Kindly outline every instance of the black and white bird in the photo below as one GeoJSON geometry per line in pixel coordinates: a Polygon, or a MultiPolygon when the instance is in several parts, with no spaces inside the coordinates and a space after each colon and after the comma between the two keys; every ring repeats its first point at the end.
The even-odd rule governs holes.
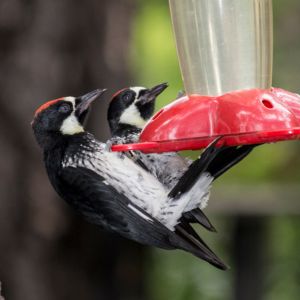
{"type": "Polygon", "coordinates": [[[98,141],[92,134],[85,131],[83,126],[90,104],[102,94],[104,90],[97,90],[80,97],[65,97],[47,102],[37,109],[32,124],[35,137],[43,152],[45,166],[51,183],[58,194],[90,222],[97,224],[105,229],[119,234],[124,237],[146,245],[150,245],[166,249],[181,249],[187,251],[221,269],[226,269],[225,265],[213,252],[198,235],[191,226],[188,219],[181,220],[183,214],[188,213],[199,206],[202,198],[208,193],[213,177],[206,170],[215,165],[214,159],[221,150],[213,143],[204,152],[201,158],[193,163],[171,191],[152,174],[124,154],[111,152],[105,143],[98,141]]]}
{"type": "MultiPolygon", "coordinates": [[[[108,108],[107,117],[112,137],[112,143],[136,143],[139,139],[139,135],[154,113],[155,100],[167,87],[167,83],[162,83],[151,88],[141,87],[131,87],[123,89],[115,93],[112,98],[108,108]]],[[[157,153],[146,154],[139,151],[130,151],[130,157],[156,177],[166,188],[176,190],[175,186],[182,188],[181,184],[177,185],[179,180],[185,174],[192,164],[192,160],[185,158],[174,152],[155,154],[157,153]]],[[[207,175],[211,176],[212,181],[216,179],[226,171],[248,155],[254,146],[244,146],[242,147],[224,147],[218,151],[218,155],[211,160],[209,165],[204,167],[205,171],[202,176],[206,177],[207,175]]],[[[200,224],[210,231],[216,231],[214,227],[206,216],[202,210],[206,207],[209,197],[209,189],[199,201],[200,195],[196,195],[199,202],[199,206],[193,210],[183,214],[181,221],[195,222],[200,224]]],[[[196,170],[189,173],[194,175],[195,171],[199,170],[198,161],[194,163],[196,170]]],[[[179,96],[183,95],[182,91],[179,96]]]]}
{"type": "MultiPolygon", "coordinates": [[[[151,88],[139,87],[132,87],[123,89],[115,93],[112,98],[108,107],[107,118],[112,136],[112,143],[133,143],[138,141],[141,132],[154,113],[155,102],[157,97],[168,87],[167,83],[162,83],[151,88]]],[[[144,168],[157,177],[159,181],[167,187],[171,189],[188,168],[192,161],[179,155],[175,152],[171,152],[158,154],[144,154],[138,151],[130,152],[133,159],[137,159],[139,163],[143,164],[144,168]]]]}

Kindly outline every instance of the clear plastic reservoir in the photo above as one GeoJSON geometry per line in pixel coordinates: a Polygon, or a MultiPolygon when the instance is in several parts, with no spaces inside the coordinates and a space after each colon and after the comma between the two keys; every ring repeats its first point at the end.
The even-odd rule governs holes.
{"type": "Polygon", "coordinates": [[[273,43],[272,0],[169,0],[173,26],[182,75],[187,94],[214,95],[220,95],[230,91],[253,88],[270,88],[272,80],[273,43]]]}

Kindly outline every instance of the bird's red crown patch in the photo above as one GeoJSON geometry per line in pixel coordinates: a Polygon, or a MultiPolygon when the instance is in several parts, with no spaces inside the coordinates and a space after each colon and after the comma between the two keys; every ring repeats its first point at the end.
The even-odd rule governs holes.
{"type": "Polygon", "coordinates": [[[115,100],[113,99],[125,90],[128,88],[124,88],[120,90],[113,94],[111,100],[115,100]]]}
{"type": "Polygon", "coordinates": [[[57,99],[51,100],[41,105],[35,112],[35,116],[39,115],[38,114],[46,109],[53,104],[54,104],[59,101],[63,100],[65,98],[59,98],[57,99]]]}

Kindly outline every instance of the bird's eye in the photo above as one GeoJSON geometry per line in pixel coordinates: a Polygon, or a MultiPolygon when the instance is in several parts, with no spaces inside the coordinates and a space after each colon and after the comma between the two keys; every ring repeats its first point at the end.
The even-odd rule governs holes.
{"type": "Polygon", "coordinates": [[[64,103],[63,104],[59,106],[59,112],[62,113],[66,113],[71,111],[71,108],[70,104],[64,103]]]}
{"type": "Polygon", "coordinates": [[[125,102],[129,102],[131,99],[131,95],[128,93],[127,93],[122,96],[124,97],[122,97],[125,102]]]}

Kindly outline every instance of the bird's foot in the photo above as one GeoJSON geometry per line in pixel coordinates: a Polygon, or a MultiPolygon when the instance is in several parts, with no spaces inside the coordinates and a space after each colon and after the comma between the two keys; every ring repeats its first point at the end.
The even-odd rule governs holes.
{"type": "Polygon", "coordinates": [[[107,140],[109,141],[106,141],[104,149],[105,149],[105,151],[109,152],[113,151],[111,149],[113,145],[114,144],[112,140],[107,140]]]}

